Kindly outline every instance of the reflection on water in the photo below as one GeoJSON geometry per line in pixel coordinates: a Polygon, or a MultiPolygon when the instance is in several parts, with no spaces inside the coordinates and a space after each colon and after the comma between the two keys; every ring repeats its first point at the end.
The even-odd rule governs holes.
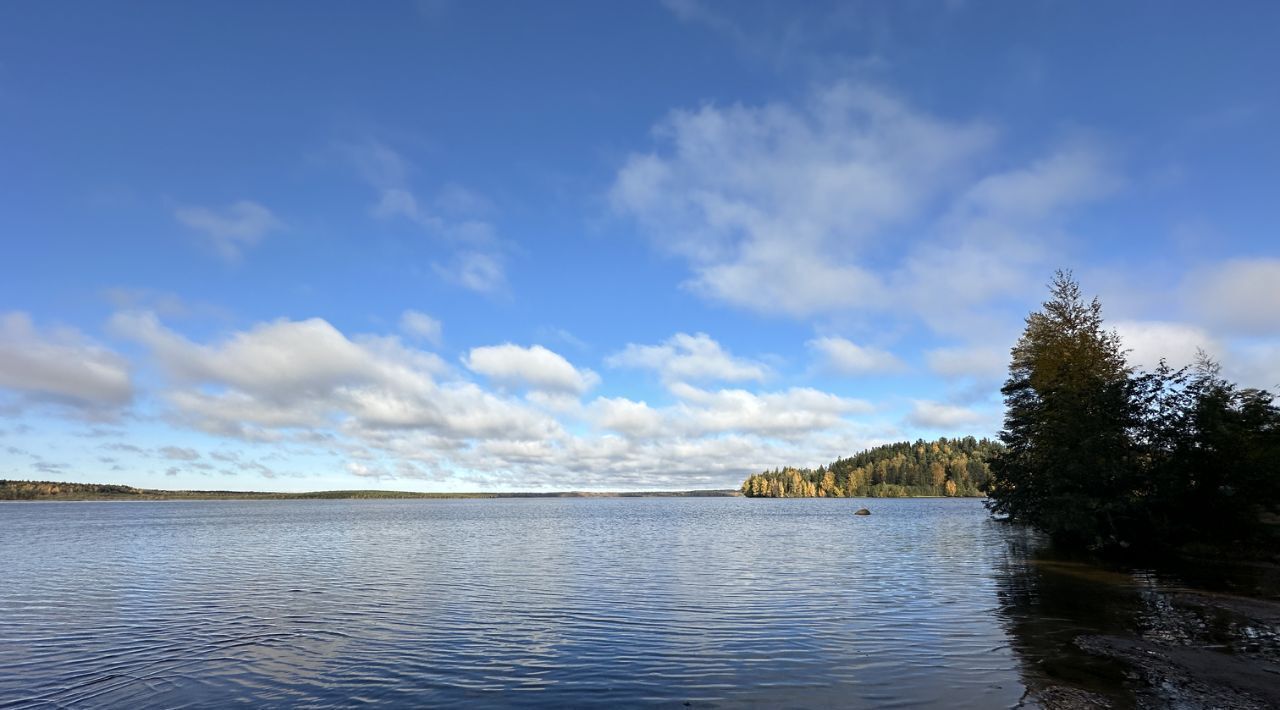
{"type": "Polygon", "coordinates": [[[1204,707],[1205,697],[1213,707],[1270,707],[1268,687],[1280,680],[1280,603],[1275,599],[1280,583],[1274,567],[1207,563],[1156,570],[1113,567],[1049,556],[1035,535],[1010,526],[1006,540],[1008,552],[997,565],[998,595],[1012,646],[1022,662],[1022,672],[1031,705],[1048,691],[1066,688],[1086,692],[1093,700],[1113,706],[1204,707]],[[1260,681],[1264,697],[1224,702],[1221,694],[1240,688],[1256,693],[1260,681]]]}
{"type": "Polygon", "coordinates": [[[167,503],[37,503],[0,505],[0,611],[0,706],[49,703],[138,707],[379,703],[383,704],[628,705],[890,706],[1007,707],[1036,702],[1040,688],[1064,685],[1089,689],[1122,705],[1133,702],[1118,666],[1072,644],[1078,634],[1130,634],[1276,657],[1275,627],[1243,621],[1221,610],[1198,616],[1188,594],[1153,574],[1101,573],[1088,566],[1035,561],[1033,537],[990,520],[974,500],[550,499],[546,500],[180,502],[167,503]],[[850,515],[864,504],[874,511],[868,518],[850,515]]]}

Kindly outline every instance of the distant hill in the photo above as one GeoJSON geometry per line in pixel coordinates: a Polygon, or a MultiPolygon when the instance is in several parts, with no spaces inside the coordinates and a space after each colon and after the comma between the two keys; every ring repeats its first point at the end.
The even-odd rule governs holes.
{"type": "Polygon", "coordinates": [[[493,492],[431,493],[373,490],[324,491],[296,493],[228,491],[195,491],[144,489],[121,485],[34,481],[0,480],[0,501],[39,500],[230,500],[257,499],[275,500],[302,499],[425,499],[534,498],[627,497],[720,497],[741,495],[736,490],[655,491],[649,492],[598,492],[500,493],[493,492]]]}
{"type": "Polygon", "coordinates": [[[1002,446],[986,438],[965,437],[960,439],[941,438],[935,441],[902,442],[875,447],[816,469],[781,468],[752,475],[741,486],[741,494],[751,497],[899,497],[922,496],[982,496],[991,480],[987,459],[1002,446]]]}

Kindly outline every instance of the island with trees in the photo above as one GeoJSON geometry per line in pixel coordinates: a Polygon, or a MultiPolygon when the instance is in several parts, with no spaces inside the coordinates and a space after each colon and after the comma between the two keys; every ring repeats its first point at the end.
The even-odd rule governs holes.
{"type": "Polygon", "coordinates": [[[999,443],[983,438],[966,437],[931,441],[902,442],[875,447],[816,469],[783,468],[752,475],[745,480],[740,490],[746,497],[867,497],[982,496],[991,481],[989,459],[1003,448],[999,443]]]}

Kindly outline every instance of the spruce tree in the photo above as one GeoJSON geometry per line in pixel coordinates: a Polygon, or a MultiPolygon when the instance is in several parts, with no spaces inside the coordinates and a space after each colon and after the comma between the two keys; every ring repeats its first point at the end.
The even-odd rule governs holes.
{"type": "Polygon", "coordinates": [[[1138,411],[1119,335],[1104,329],[1100,303],[1096,299],[1086,302],[1070,272],[1058,271],[1050,287],[1052,297],[1026,319],[1026,330],[1012,350],[1009,377],[1002,389],[1007,409],[1000,438],[1006,448],[991,461],[993,480],[989,493],[991,510],[1045,531],[1059,542],[1079,546],[1108,546],[1121,543],[1134,524],[1134,459],[1129,431],[1138,423],[1138,411]]]}

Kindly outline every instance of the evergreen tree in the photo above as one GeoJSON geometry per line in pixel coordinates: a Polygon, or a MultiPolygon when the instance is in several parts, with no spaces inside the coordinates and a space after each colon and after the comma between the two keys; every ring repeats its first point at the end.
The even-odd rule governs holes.
{"type": "Polygon", "coordinates": [[[1028,318],[1025,331],[1012,352],[1009,378],[1002,389],[1007,407],[1001,440],[1005,446],[990,462],[989,505],[994,512],[1041,529],[1059,543],[1098,549],[1136,545],[1173,547],[1195,542],[1224,547],[1245,543],[1266,550],[1280,530],[1273,522],[1280,500],[1280,413],[1270,392],[1239,388],[1221,376],[1219,366],[1202,354],[1194,367],[1175,369],[1163,361],[1153,372],[1135,373],[1126,364],[1119,336],[1102,328],[1101,308],[1096,299],[1086,304],[1069,273],[1058,272],[1052,284],[1052,298],[1028,318]]]}
{"type": "Polygon", "coordinates": [[[992,461],[993,484],[989,493],[991,509],[1012,519],[1030,523],[1065,543],[1094,545],[1115,543],[1132,527],[1134,461],[1129,432],[1138,422],[1137,402],[1130,384],[1130,373],[1118,335],[1103,328],[1100,302],[1084,300],[1071,273],[1058,271],[1051,285],[1051,298],[1027,318],[1025,331],[1013,349],[1009,377],[1002,389],[1007,408],[1000,438],[1006,449],[992,461]]]}

